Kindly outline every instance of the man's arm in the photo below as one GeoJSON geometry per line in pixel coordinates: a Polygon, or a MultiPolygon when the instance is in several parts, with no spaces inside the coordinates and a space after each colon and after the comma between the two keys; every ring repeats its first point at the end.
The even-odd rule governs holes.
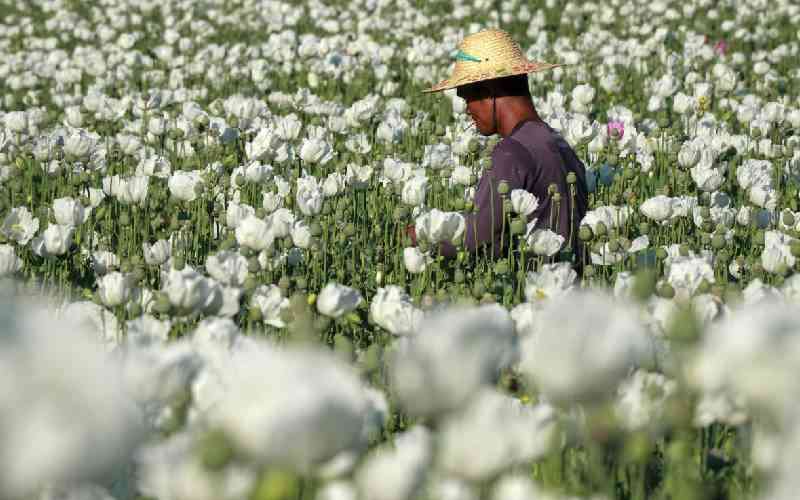
{"type": "MultiPolygon", "coordinates": [[[[504,181],[508,185],[509,191],[524,187],[520,172],[524,172],[524,166],[520,164],[520,160],[510,141],[504,141],[495,148],[492,154],[492,168],[483,172],[474,200],[475,212],[464,214],[466,226],[464,245],[465,249],[471,253],[489,243],[493,243],[494,255],[502,254],[503,202],[503,197],[498,191],[499,184],[504,181]]],[[[440,248],[440,254],[449,257],[454,257],[457,253],[457,249],[453,244],[443,243],[440,248]]]]}

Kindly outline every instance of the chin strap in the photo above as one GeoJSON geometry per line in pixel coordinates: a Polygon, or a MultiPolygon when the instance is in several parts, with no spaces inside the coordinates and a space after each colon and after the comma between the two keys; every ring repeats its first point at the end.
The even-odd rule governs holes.
{"type": "Polygon", "coordinates": [[[492,96],[492,127],[493,133],[498,133],[497,127],[496,108],[496,98],[493,93],[492,96]]]}

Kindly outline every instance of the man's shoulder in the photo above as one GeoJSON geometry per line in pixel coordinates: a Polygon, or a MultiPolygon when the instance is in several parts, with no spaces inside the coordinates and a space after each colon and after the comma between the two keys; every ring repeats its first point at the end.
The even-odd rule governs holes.
{"type": "Polygon", "coordinates": [[[524,144],[512,135],[511,135],[498,142],[492,153],[492,157],[493,161],[505,161],[513,163],[530,163],[533,159],[531,154],[524,144]]]}

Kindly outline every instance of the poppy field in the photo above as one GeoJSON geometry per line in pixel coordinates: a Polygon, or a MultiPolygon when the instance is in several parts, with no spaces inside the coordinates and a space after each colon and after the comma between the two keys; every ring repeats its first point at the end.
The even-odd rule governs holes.
{"type": "Polygon", "coordinates": [[[137,500],[792,500],[800,487],[800,407],[795,394],[800,364],[800,7],[787,0],[477,1],[366,0],[311,2],[236,0],[0,2],[0,499],[137,500]],[[524,190],[502,189],[503,229],[513,250],[495,259],[485,247],[472,254],[464,248],[465,218],[499,137],[480,136],[455,91],[422,93],[450,74],[459,40],[486,27],[508,30],[530,60],[562,65],[529,76],[532,99],[541,117],[567,140],[585,165],[590,209],[573,233],[582,243],[577,255],[559,234],[527,221],[542,201],[524,190]],[[456,246],[454,259],[438,253],[443,241],[456,246]]]}

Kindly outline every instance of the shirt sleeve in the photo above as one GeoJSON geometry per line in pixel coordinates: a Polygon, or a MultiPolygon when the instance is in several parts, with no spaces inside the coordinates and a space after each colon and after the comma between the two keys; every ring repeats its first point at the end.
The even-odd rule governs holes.
{"type": "MultiPolygon", "coordinates": [[[[522,161],[518,152],[505,141],[501,141],[492,153],[492,168],[484,171],[477,188],[474,201],[475,210],[464,215],[466,226],[464,245],[466,250],[473,253],[490,242],[493,246],[495,255],[501,255],[503,248],[502,236],[503,220],[503,198],[498,191],[498,187],[501,181],[505,181],[509,187],[509,191],[524,187],[524,173],[522,161]]],[[[440,249],[440,254],[451,257],[457,253],[457,249],[451,244],[443,244],[440,249]]],[[[508,235],[509,228],[505,228],[508,235]]]]}

